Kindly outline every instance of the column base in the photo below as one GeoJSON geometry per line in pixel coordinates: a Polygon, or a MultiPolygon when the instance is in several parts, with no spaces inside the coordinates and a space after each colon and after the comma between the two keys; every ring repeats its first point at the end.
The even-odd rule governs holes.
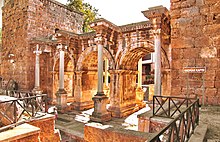
{"type": "Polygon", "coordinates": [[[34,87],[34,89],[32,91],[33,93],[42,94],[43,90],[40,89],[40,87],[34,87]]]}
{"type": "Polygon", "coordinates": [[[56,100],[57,100],[56,105],[58,109],[59,110],[63,110],[67,108],[67,92],[63,89],[59,89],[56,93],[56,100]]]}
{"type": "Polygon", "coordinates": [[[145,103],[143,103],[144,97],[144,93],[142,88],[140,87],[139,86],[136,90],[136,105],[137,103],[138,107],[143,108],[145,105],[145,103]]]}
{"type": "Polygon", "coordinates": [[[90,109],[94,107],[94,102],[92,101],[87,101],[85,102],[75,102],[71,103],[72,108],[75,110],[81,110],[79,111],[83,110],[87,110],[90,109]]]}
{"type": "Polygon", "coordinates": [[[107,98],[104,93],[101,93],[99,92],[92,98],[94,102],[94,112],[93,112],[91,117],[90,118],[91,121],[100,122],[100,123],[110,121],[111,119],[111,115],[108,111],[107,113],[106,105],[108,100],[108,96],[107,98]]]}
{"type": "Polygon", "coordinates": [[[127,105],[123,107],[111,106],[107,109],[111,112],[112,116],[113,117],[120,118],[125,117],[135,112],[140,108],[138,107],[137,107],[136,103],[132,103],[134,104],[127,105]]]}

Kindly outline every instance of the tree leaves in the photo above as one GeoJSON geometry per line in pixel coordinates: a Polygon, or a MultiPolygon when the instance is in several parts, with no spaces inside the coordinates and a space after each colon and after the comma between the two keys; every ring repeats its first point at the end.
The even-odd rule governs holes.
{"type": "Polygon", "coordinates": [[[98,9],[95,8],[88,3],[84,3],[83,0],[68,0],[69,3],[67,5],[70,9],[82,12],[84,15],[83,31],[83,32],[87,32],[92,31],[92,30],[89,25],[92,22],[100,16],[98,12],[98,9]]]}

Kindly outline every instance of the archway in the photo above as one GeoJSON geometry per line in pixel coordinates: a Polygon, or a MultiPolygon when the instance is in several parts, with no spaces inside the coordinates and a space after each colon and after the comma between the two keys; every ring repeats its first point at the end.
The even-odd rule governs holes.
{"type": "MultiPolygon", "coordinates": [[[[67,52],[66,54],[65,52],[64,65],[64,88],[67,93],[67,102],[73,102],[74,100],[74,92],[75,80],[74,82],[75,78],[74,71],[75,67],[73,61],[67,52]]],[[[53,94],[57,93],[56,92],[59,88],[58,89],[59,83],[59,58],[55,58],[55,61],[53,69],[53,94]]]]}
{"type": "Polygon", "coordinates": [[[149,44],[141,44],[144,46],[134,47],[130,47],[128,50],[120,52],[117,60],[116,69],[111,71],[111,77],[110,100],[110,106],[109,111],[111,111],[113,116],[116,117],[122,117],[132,113],[139,108],[145,106],[141,102],[137,100],[136,93],[137,95],[136,88],[137,90],[136,81],[138,72],[137,68],[138,62],[141,58],[148,54],[152,52],[154,52],[154,46],[148,43],[149,44]]]}
{"type": "MultiPolygon", "coordinates": [[[[93,96],[96,95],[97,91],[98,73],[97,71],[98,67],[97,68],[98,62],[98,55],[97,46],[92,46],[86,48],[79,57],[76,66],[77,67],[75,72],[76,74],[76,82],[74,94],[74,99],[75,101],[73,105],[75,110],[76,109],[79,110],[83,110],[88,109],[93,107],[94,103],[92,99],[93,96]]],[[[104,56],[103,61],[105,58],[109,60],[110,64],[109,64],[113,69],[114,67],[114,61],[112,57],[106,48],[103,48],[103,54],[104,56]]],[[[104,68],[103,71],[104,73],[104,68]]]]}

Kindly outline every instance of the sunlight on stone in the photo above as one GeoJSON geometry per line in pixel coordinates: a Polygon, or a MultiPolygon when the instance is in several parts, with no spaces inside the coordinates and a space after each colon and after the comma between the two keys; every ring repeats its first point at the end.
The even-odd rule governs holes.
{"type": "Polygon", "coordinates": [[[132,114],[125,119],[123,124],[121,125],[127,127],[125,129],[129,130],[133,130],[138,131],[138,120],[137,116],[140,114],[144,113],[150,110],[150,108],[147,104],[146,107],[141,109],[138,111],[132,114]]]}
{"type": "Polygon", "coordinates": [[[90,122],[92,123],[88,123],[84,125],[89,126],[101,129],[106,129],[114,126],[108,125],[103,125],[100,123],[90,122]]]}
{"type": "MultiPolygon", "coordinates": [[[[94,108],[84,111],[82,111],[82,113],[78,115],[76,115],[75,120],[79,122],[86,123],[90,120],[90,116],[91,116],[94,110],[94,108]]],[[[107,104],[106,107],[108,109],[110,105],[111,104],[107,104]]]]}

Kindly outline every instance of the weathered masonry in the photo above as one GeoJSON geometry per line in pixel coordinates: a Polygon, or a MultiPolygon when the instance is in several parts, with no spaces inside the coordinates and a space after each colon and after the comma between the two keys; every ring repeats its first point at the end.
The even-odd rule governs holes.
{"type": "MultiPolygon", "coordinates": [[[[220,54],[220,0],[171,0],[171,8],[170,12],[171,18],[171,45],[172,49],[171,54],[172,59],[171,64],[172,68],[171,73],[171,95],[187,95],[187,74],[183,72],[183,67],[205,67],[206,71],[204,74],[204,85],[205,99],[204,97],[205,104],[220,105],[220,69],[219,71],[220,64],[219,60],[220,54]]],[[[189,86],[190,86],[188,90],[189,94],[194,94],[199,95],[200,101],[202,100],[203,87],[202,74],[195,73],[191,73],[188,77],[188,82],[189,86]]]]}
{"type": "Polygon", "coordinates": [[[187,92],[191,95],[198,95],[201,99],[203,88],[205,91],[205,104],[219,104],[220,99],[219,94],[219,30],[220,24],[219,20],[220,6],[219,1],[215,0],[171,0],[171,8],[170,12],[165,8],[160,6],[141,12],[150,20],[121,26],[115,25],[105,19],[100,19],[91,24],[92,28],[96,31],[89,33],[81,33],[83,18],[81,13],[75,11],[71,11],[65,6],[53,0],[22,0],[20,1],[6,0],[3,9],[3,38],[2,49],[1,76],[5,79],[11,78],[17,82],[20,90],[29,90],[42,91],[48,94],[50,99],[51,103],[56,103],[56,92],[67,94],[67,102],[71,102],[71,107],[78,110],[87,109],[93,107],[93,102],[92,97],[97,93],[98,71],[98,44],[103,47],[104,65],[103,70],[104,82],[103,91],[109,98],[110,105],[109,109],[113,116],[120,117],[124,116],[142,107],[143,93],[140,88],[140,84],[136,85],[136,80],[139,80],[137,67],[140,59],[146,55],[155,51],[159,57],[157,63],[162,62],[155,69],[156,78],[157,84],[162,84],[162,88],[155,86],[155,90],[156,94],[171,95],[179,95],[186,96],[187,92]],[[202,86],[202,74],[189,74],[189,80],[187,80],[187,74],[182,73],[185,67],[206,67],[206,71],[204,74],[204,82],[205,86],[202,86]],[[159,73],[157,69],[162,69],[159,73]],[[187,90],[187,83],[189,86],[187,90]]]}
{"type": "MultiPolygon", "coordinates": [[[[138,62],[141,58],[150,53],[154,52],[154,41],[157,39],[162,48],[161,52],[162,60],[163,77],[169,78],[170,65],[168,56],[169,48],[169,36],[170,32],[169,21],[169,15],[167,9],[163,7],[156,7],[144,12],[144,15],[151,20],[122,26],[117,26],[110,22],[104,19],[99,19],[91,25],[96,31],[89,33],[82,33],[82,17],[81,13],[68,10],[66,6],[52,0],[38,0],[34,1],[30,0],[16,1],[5,1],[5,2],[3,9],[3,54],[1,70],[1,75],[6,79],[12,78],[17,81],[19,85],[19,89],[27,90],[42,91],[49,94],[51,103],[56,103],[56,92],[67,94],[67,101],[72,103],[72,108],[81,110],[93,107],[92,97],[97,93],[97,54],[98,42],[103,46],[104,62],[105,66],[104,75],[104,92],[109,98],[110,106],[109,111],[112,111],[113,116],[121,117],[130,113],[142,107],[143,93],[136,85],[136,80],[138,72],[137,68],[138,62]],[[64,65],[64,76],[62,77],[60,67],[64,65]]],[[[164,87],[162,92],[169,92],[170,88],[168,80],[163,80],[164,87]]]]}

